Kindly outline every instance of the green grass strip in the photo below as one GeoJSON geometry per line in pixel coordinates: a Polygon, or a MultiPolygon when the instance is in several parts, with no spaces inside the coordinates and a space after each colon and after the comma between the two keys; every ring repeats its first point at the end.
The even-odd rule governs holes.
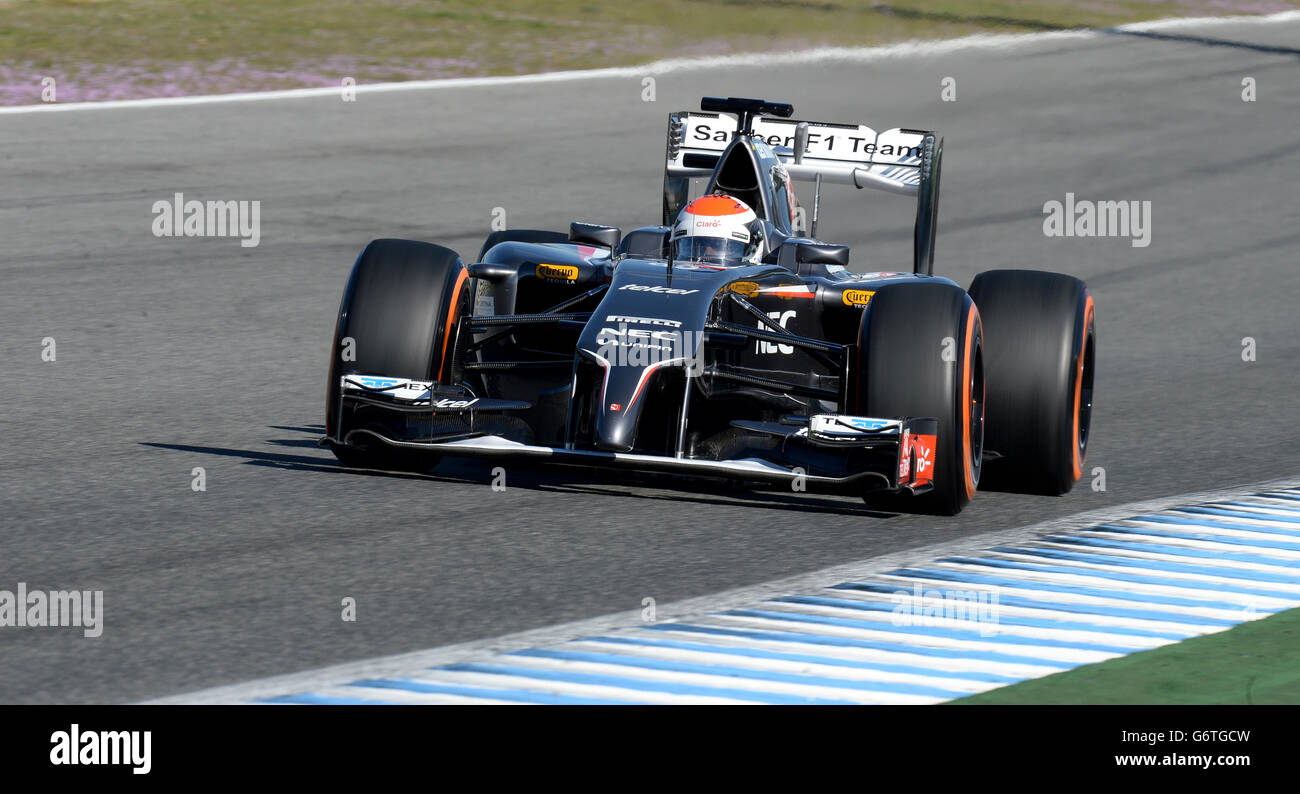
{"type": "Polygon", "coordinates": [[[953,701],[958,704],[1090,704],[1195,705],[1224,704],[1265,705],[1300,704],[1300,609],[1292,609],[1224,631],[1035,679],[953,701]]]}

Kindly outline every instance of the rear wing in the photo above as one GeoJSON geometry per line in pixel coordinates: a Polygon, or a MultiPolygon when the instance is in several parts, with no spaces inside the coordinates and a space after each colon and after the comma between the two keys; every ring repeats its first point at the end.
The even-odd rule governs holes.
{"type": "MultiPolygon", "coordinates": [[[[813,205],[816,213],[821,181],[916,196],[917,210],[914,238],[914,273],[932,273],[943,141],[933,131],[893,128],[877,132],[868,126],[805,121],[750,114],[738,109],[737,113],[684,111],[671,114],[669,120],[665,177],[709,177],[724,149],[736,135],[747,134],[769,145],[792,179],[817,182],[818,198],[813,205]]],[[[713,100],[713,107],[726,102],[753,103],[757,100],[713,100]]]]}

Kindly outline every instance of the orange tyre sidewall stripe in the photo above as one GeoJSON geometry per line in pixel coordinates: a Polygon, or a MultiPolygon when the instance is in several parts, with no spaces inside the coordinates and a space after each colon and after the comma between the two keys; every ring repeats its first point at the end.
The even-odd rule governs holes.
{"type": "Polygon", "coordinates": [[[1081,392],[1082,377],[1089,330],[1092,324],[1094,307],[1092,296],[1087,294],[1080,346],[1078,350],[1073,400],[1072,439],[1072,458],[1073,480],[1077,481],[1081,478],[1083,461],[1079,450],[1080,428],[1081,392]]]}
{"type": "Polygon", "coordinates": [[[468,277],[468,270],[462,266],[454,286],[445,324],[444,338],[441,350],[440,363],[437,378],[438,382],[441,383],[446,363],[446,355],[452,329],[456,325],[457,315],[462,287],[468,277]]]}
{"type": "Polygon", "coordinates": [[[978,309],[972,302],[967,316],[963,362],[963,370],[961,410],[962,446],[963,454],[962,463],[967,499],[974,499],[977,484],[974,478],[974,469],[971,459],[970,412],[971,396],[970,378],[973,365],[973,338],[976,325],[980,323],[978,309]]]}

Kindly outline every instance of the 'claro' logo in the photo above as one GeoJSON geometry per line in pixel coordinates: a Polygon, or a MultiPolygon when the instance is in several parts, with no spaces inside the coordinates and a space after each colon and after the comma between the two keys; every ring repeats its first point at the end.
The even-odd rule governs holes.
{"type": "Polygon", "coordinates": [[[579,267],[570,265],[539,264],[536,269],[536,275],[540,278],[549,280],[566,281],[575,281],[579,273],[579,267]]]}
{"type": "Polygon", "coordinates": [[[723,289],[748,297],[753,297],[759,292],[759,284],[751,281],[739,281],[730,283],[723,289]]]}
{"type": "Polygon", "coordinates": [[[852,289],[848,289],[843,292],[842,299],[845,305],[863,307],[867,306],[870,300],[875,293],[874,291],[852,289]]]}

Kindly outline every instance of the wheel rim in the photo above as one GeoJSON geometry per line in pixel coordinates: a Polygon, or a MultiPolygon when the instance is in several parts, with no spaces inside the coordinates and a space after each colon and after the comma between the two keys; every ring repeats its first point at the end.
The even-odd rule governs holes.
{"type": "Polygon", "coordinates": [[[1081,378],[1079,413],[1078,456],[1081,463],[1084,459],[1089,436],[1093,396],[1094,364],[1094,329],[1090,326],[1087,332],[1081,378]]]}
{"type": "Polygon", "coordinates": [[[967,407],[968,414],[967,418],[969,433],[970,464],[974,482],[978,485],[982,464],[982,452],[984,437],[984,418],[985,386],[982,356],[982,336],[976,338],[973,354],[969,388],[970,401],[967,407]]]}

